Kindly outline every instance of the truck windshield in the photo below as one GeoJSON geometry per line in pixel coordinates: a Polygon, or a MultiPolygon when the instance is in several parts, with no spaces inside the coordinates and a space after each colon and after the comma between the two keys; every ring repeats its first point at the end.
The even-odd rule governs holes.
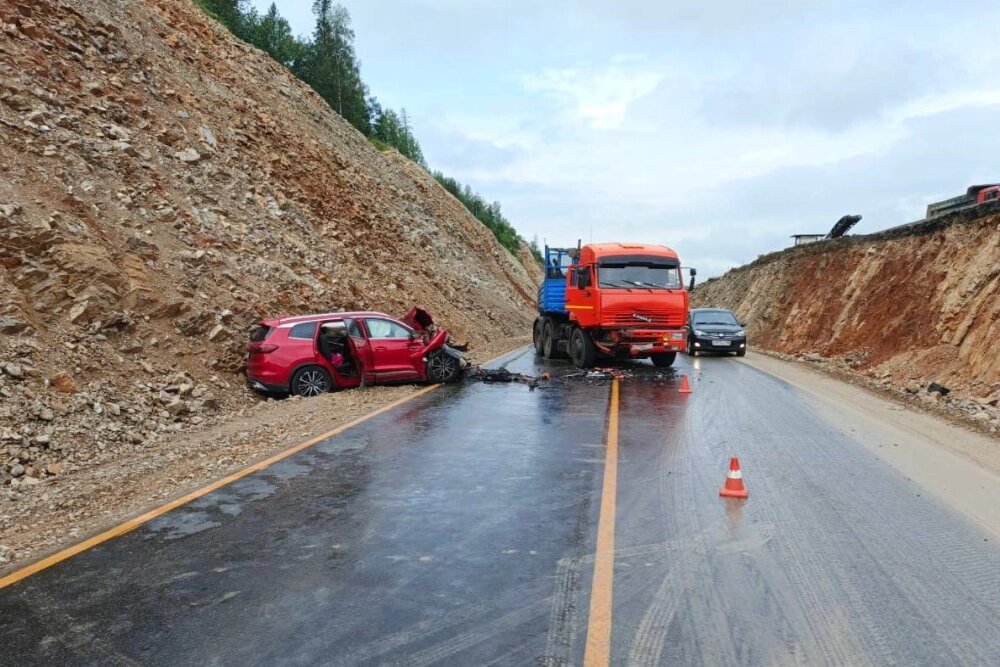
{"type": "Polygon", "coordinates": [[[615,288],[680,289],[682,284],[679,268],[660,265],[638,264],[601,264],[598,269],[600,287],[615,288]]]}

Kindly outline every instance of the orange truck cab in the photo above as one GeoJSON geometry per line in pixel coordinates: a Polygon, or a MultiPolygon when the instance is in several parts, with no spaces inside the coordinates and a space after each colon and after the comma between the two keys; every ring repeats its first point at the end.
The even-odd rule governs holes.
{"type": "MultiPolygon", "coordinates": [[[[657,367],[670,366],[686,344],[685,327],[688,309],[688,292],[682,280],[680,259],[675,251],[665,246],[642,244],[607,243],[585,245],[570,249],[545,247],[546,274],[538,293],[538,315],[533,326],[533,339],[536,352],[546,358],[569,357],[577,367],[591,367],[600,356],[622,358],[650,358],[657,367]]],[[[692,286],[695,270],[691,268],[692,286]]]]}

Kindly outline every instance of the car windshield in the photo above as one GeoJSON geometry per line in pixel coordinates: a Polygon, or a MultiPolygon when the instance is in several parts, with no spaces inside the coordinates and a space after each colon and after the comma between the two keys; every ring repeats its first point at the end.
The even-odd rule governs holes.
{"type": "Polygon", "coordinates": [[[692,322],[696,325],[727,325],[738,326],[739,322],[731,312],[727,311],[708,311],[706,312],[693,313],[692,322]]]}
{"type": "Polygon", "coordinates": [[[680,289],[682,284],[679,268],[660,265],[638,264],[630,263],[628,264],[602,264],[598,269],[600,287],[621,288],[670,289],[680,289]]]}

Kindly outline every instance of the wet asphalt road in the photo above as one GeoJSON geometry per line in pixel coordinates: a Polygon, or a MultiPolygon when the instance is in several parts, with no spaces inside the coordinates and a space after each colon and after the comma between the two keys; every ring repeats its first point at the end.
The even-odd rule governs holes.
{"type": "MultiPolygon", "coordinates": [[[[554,373],[547,387],[471,384],[438,389],[127,533],[0,591],[0,664],[305,665],[495,665],[582,664],[587,630],[610,389],[608,382],[587,382],[564,364],[545,364],[525,352],[508,363],[512,371],[554,373]]],[[[694,394],[680,395],[674,375],[639,365],[620,384],[620,417],[611,663],[623,665],[1000,665],[1000,548],[982,532],[885,465],[837,425],[815,415],[790,386],[732,358],[680,359],[677,368],[693,378],[694,394]],[[744,504],[717,496],[731,454],[740,456],[752,498],[744,504]]]]}

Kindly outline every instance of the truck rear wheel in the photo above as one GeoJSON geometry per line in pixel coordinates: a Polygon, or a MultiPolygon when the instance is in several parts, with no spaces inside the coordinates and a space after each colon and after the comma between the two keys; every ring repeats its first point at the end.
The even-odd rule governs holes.
{"type": "Polygon", "coordinates": [[[670,367],[675,361],[677,353],[672,351],[670,352],[651,354],[651,359],[654,366],[662,368],[663,367],[670,367]]]}
{"type": "Polygon", "coordinates": [[[542,352],[545,359],[554,359],[559,358],[558,344],[558,340],[556,336],[556,326],[550,318],[545,318],[542,330],[542,352]]]}
{"type": "Polygon", "coordinates": [[[534,347],[536,355],[541,356],[543,353],[543,328],[544,320],[541,318],[536,318],[533,324],[533,330],[532,334],[534,347]]]}
{"type": "Polygon", "coordinates": [[[572,363],[579,368],[589,368],[593,366],[596,353],[596,349],[591,337],[580,328],[574,327],[570,335],[569,346],[569,352],[572,363]]]}

